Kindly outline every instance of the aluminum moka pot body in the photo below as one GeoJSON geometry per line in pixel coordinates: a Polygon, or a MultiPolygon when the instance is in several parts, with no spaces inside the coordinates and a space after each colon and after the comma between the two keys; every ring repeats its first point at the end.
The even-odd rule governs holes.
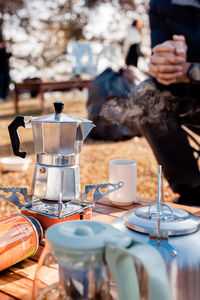
{"type": "Polygon", "coordinates": [[[148,225],[148,218],[147,216],[148,206],[146,212],[141,214],[141,210],[145,211],[144,207],[141,209],[130,211],[124,216],[112,222],[113,226],[125,234],[127,234],[136,241],[152,245],[158,250],[164,259],[165,262],[173,296],[172,300],[200,300],[200,241],[199,218],[196,216],[180,209],[171,208],[174,212],[174,221],[165,219],[161,220],[160,225],[160,236],[158,236],[157,229],[157,220],[151,220],[148,225]]]}
{"type": "Polygon", "coordinates": [[[80,179],[78,162],[83,142],[90,131],[94,126],[92,122],[84,119],[71,117],[62,113],[63,107],[63,103],[59,102],[54,102],[55,113],[53,114],[36,118],[30,117],[17,116],[13,122],[9,126],[9,131],[14,154],[23,158],[26,156],[26,152],[22,152],[20,149],[20,142],[17,130],[19,126],[22,126],[28,128],[32,127],[34,144],[34,148],[37,155],[37,160],[34,171],[32,183],[32,196],[45,200],[56,201],[61,198],[64,201],[75,199],[78,197],[80,190],[80,179]]]}
{"type": "MultiPolygon", "coordinates": [[[[86,120],[82,119],[78,119],[64,115],[57,119],[56,114],[55,115],[51,115],[44,118],[34,118],[30,119],[31,124],[32,126],[35,152],[55,155],[62,155],[66,156],[79,154],[81,152],[83,141],[90,131],[94,126],[91,121],[86,120]]],[[[28,118],[25,120],[29,121],[28,118]]]]}
{"type": "Polygon", "coordinates": [[[60,200],[64,201],[68,201],[76,199],[79,197],[80,189],[80,169],[78,163],[79,155],[69,156],[60,156],[37,154],[37,163],[35,164],[32,183],[31,193],[33,196],[42,200],[47,200],[53,202],[60,200]]]}

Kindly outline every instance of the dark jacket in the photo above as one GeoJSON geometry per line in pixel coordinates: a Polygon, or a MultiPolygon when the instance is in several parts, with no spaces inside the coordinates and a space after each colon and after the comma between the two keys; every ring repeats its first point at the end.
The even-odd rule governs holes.
{"type": "Polygon", "coordinates": [[[163,42],[167,40],[171,40],[173,34],[184,35],[186,39],[187,47],[188,45],[187,60],[190,62],[200,62],[200,9],[192,6],[183,6],[171,4],[171,0],[150,0],[150,17],[151,37],[152,47],[163,42]]]}

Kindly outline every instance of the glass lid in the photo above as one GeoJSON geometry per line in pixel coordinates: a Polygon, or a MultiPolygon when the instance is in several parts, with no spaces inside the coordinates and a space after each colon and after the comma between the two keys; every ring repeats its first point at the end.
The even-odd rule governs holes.
{"type": "Polygon", "coordinates": [[[195,215],[181,209],[173,207],[167,206],[164,202],[160,202],[159,209],[160,214],[158,211],[158,204],[157,202],[149,206],[141,207],[131,211],[127,212],[124,217],[124,222],[126,227],[133,230],[144,233],[154,235],[172,236],[176,236],[188,234],[192,233],[198,230],[200,226],[200,219],[195,215]]]}

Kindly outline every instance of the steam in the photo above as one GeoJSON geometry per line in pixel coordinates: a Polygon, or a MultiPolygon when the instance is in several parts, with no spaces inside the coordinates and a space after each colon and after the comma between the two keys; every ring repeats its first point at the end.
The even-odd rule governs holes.
{"type": "MultiPolygon", "coordinates": [[[[130,94],[128,99],[119,99],[115,98],[108,101],[103,105],[99,116],[104,119],[108,123],[114,125],[124,125],[131,129],[134,125],[140,128],[145,125],[159,126],[159,131],[163,133],[169,129],[172,130],[177,126],[177,118],[185,118],[194,120],[194,107],[196,100],[193,101],[190,96],[184,95],[177,98],[170,90],[162,87],[158,89],[154,81],[150,79],[144,81],[139,85],[135,87],[132,93],[130,94]]],[[[195,115],[197,113],[199,119],[200,108],[196,105],[195,115]]]]}

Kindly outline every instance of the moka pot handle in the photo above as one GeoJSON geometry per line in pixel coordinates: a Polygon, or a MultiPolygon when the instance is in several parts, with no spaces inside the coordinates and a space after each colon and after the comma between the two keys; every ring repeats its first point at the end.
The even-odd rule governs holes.
{"type": "Polygon", "coordinates": [[[151,300],[171,300],[173,299],[164,261],[160,254],[156,249],[151,246],[144,244],[136,243],[127,249],[125,247],[111,244],[106,246],[106,250],[105,255],[106,262],[110,269],[116,283],[118,293],[119,297],[119,300],[140,300],[141,298],[138,277],[134,263],[134,259],[141,264],[144,268],[148,275],[148,296],[144,299],[151,300]]]}
{"type": "Polygon", "coordinates": [[[12,146],[13,152],[16,156],[18,156],[22,158],[25,158],[26,154],[26,152],[24,152],[20,151],[20,140],[19,135],[17,129],[21,126],[25,128],[24,116],[17,116],[8,127],[9,132],[12,146]]]}

